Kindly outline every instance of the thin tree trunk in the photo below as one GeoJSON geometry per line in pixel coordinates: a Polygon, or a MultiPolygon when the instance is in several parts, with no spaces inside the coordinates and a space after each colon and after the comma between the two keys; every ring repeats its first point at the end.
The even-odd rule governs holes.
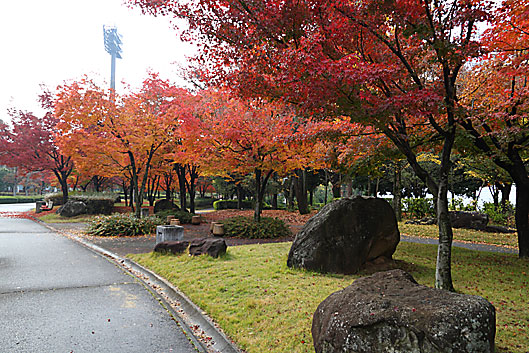
{"type": "Polygon", "coordinates": [[[186,172],[185,167],[179,164],[175,164],[175,171],[176,171],[179,183],[180,195],[180,207],[184,212],[187,208],[186,191],[186,182],[185,178],[186,172]]]}
{"type": "Polygon", "coordinates": [[[128,205],[128,189],[126,185],[125,180],[122,180],[122,187],[124,194],[125,207],[129,206],[128,205]]]}
{"type": "Polygon", "coordinates": [[[518,235],[519,257],[522,258],[529,258],[529,183],[516,183],[516,204],[515,217],[516,227],[518,235]]]}
{"type": "Polygon", "coordinates": [[[254,211],[254,222],[260,222],[263,205],[264,197],[266,186],[270,177],[273,173],[273,170],[268,171],[268,172],[264,177],[262,174],[262,170],[259,169],[255,169],[256,197],[254,211]]]}
{"type": "Polygon", "coordinates": [[[512,184],[510,183],[505,183],[500,187],[501,195],[501,199],[500,203],[502,211],[503,213],[507,212],[507,204],[509,200],[512,184]]]}
{"type": "Polygon", "coordinates": [[[451,274],[451,254],[453,235],[448,206],[448,195],[449,175],[451,168],[451,162],[450,157],[455,137],[455,127],[452,127],[447,133],[444,140],[443,148],[441,154],[441,161],[439,169],[439,179],[437,199],[437,214],[439,233],[439,242],[437,258],[435,282],[435,287],[441,289],[452,291],[454,290],[451,274]]]}
{"type": "Polygon", "coordinates": [[[393,206],[397,221],[401,221],[402,219],[402,197],[401,174],[401,169],[398,163],[395,167],[394,177],[393,194],[393,206]]]}
{"type": "Polygon", "coordinates": [[[303,175],[303,171],[299,169],[295,171],[294,188],[296,197],[298,204],[298,209],[300,214],[309,214],[307,195],[303,175]]]}

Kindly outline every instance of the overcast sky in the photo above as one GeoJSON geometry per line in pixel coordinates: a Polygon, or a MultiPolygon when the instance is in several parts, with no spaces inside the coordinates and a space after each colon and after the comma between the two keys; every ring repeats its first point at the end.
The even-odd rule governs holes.
{"type": "Polygon", "coordinates": [[[40,91],[40,84],[45,84],[52,90],[66,80],[78,79],[86,74],[103,84],[110,84],[110,55],[105,51],[103,41],[103,25],[115,25],[122,36],[123,59],[117,59],[116,78],[117,90],[120,90],[122,79],[134,86],[139,86],[149,69],[161,73],[162,77],[184,84],[177,76],[178,71],[175,62],[185,66],[186,56],[192,53],[193,48],[179,41],[167,18],[142,15],[138,9],[130,9],[120,0],[27,0],[23,1],[3,1],[0,7],[0,120],[8,120],[6,109],[11,107],[22,110],[32,111],[38,114],[42,113],[36,100],[40,91]]]}

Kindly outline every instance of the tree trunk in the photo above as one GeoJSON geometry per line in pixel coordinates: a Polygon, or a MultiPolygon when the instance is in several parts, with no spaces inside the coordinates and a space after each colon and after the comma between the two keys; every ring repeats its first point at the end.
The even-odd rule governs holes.
{"type": "Polygon", "coordinates": [[[328,204],[327,203],[328,184],[329,182],[328,171],[326,170],[324,171],[325,175],[325,179],[324,196],[324,205],[328,204]]]}
{"type": "Polygon", "coordinates": [[[454,290],[451,276],[451,251],[453,236],[448,207],[448,194],[447,192],[448,180],[440,177],[439,192],[437,200],[437,215],[439,231],[439,242],[436,267],[435,286],[437,288],[453,291],[454,290]]]}
{"type": "Polygon", "coordinates": [[[437,213],[439,236],[439,241],[436,268],[435,285],[436,288],[452,291],[454,290],[451,274],[451,254],[453,235],[449,213],[448,195],[449,177],[452,164],[450,157],[455,138],[455,125],[446,133],[441,154],[441,161],[439,169],[439,178],[437,200],[437,213]]]}
{"type": "Polygon", "coordinates": [[[401,221],[402,219],[402,197],[401,174],[401,170],[399,165],[396,165],[395,168],[394,174],[393,197],[393,207],[396,217],[397,221],[401,221]]]}
{"type": "Polygon", "coordinates": [[[142,200],[140,200],[140,195],[138,181],[138,177],[137,170],[133,153],[130,151],[128,151],[129,160],[131,169],[131,185],[133,194],[132,198],[134,201],[135,206],[134,208],[135,218],[141,218],[141,214],[142,200]]]}
{"type": "Polygon", "coordinates": [[[287,208],[291,210],[294,208],[294,176],[291,176],[288,181],[288,186],[287,203],[287,208]]]}
{"type": "Polygon", "coordinates": [[[179,164],[175,164],[175,166],[174,166],[178,179],[179,183],[180,195],[180,207],[184,212],[187,208],[186,191],[186,172],[185,167],[179,164]]]}
{"type": "Polygon", "coordinates": [[[260,222],[260,220],[262,209],[262,202],[261,185],[262,181],[261,179],[261,175],[262,173],[260,169],[256,169],[255,172],[256,194],[255,192],[256,198],[254,208],[254,221],[256,222],[260,222]]]}
{"type": "Polygon", "coordinates": [[[130,206],[132,211],[134,212],[135,209],[134,204],[134,195],[132,183],[132,180],[130,180],[129,191],[129,206],[130,206]]]}
{"type": "Polygon", "coordinates": [[[260,222],[263,205],[264,197],[266,186],[270,177],[273,173],[273,170],[268,171],[268,173],[263,177],[261,169],[255,169],[255,174],[256,192],[255,194],[256,196],[254,212],[254,221],[260,222]]]}
{"type": "Polygon", "coordinates": [[[190,202],[190,211],[191,213],[195,213],[195,201],[196,183],[196,179],[197,181],[199,175],[198,172],[198,167],[193,165],[188,164],[185,166],[188,170],[189,174],[189,183],[184,177],[184,179],[186,183],[187,190],[189,190],[190,202]]]}
{"type": "Polygon", "coordinates": [[[516,183],[516,204],[515,217],[516,227],[518,235],[519,257],[522,258],[529,258],[529,183],[516,183]]]}
{"type": "Polygon", "coordinates": [[[497,184],[493,185],[491,185],[489,186],[489,190],[492,196],[494,205],[497,209],[499,205],[499,190],[497,186],[497,184]]]}
{"type": "Polygon", "coordinates": [[[298,169],[295,171],[294,188],[296,197],[298,204],[298,209],[300,214],[309,214],[307,195],[303,175],[304,171],[298,169]]]}
{"type": "Polygon", "coordinates": [[[272,209],[277,210],[278,208],[278,194],[277,192],[272,195],[272,209]]]}
{"type": "Polygon", "coordinates": [[[13,190],[13,196],[17,197],[18,185],[18,169],[16,166],[14,169],[14,173],[13,190]]]}
{"type": "Polygon", "coordinates": [[[240,182],[237,182],[236,185],[237,204],[237,208],[240,210],[243,209],[243,192],[242,187],[240,184],[240,182]]]}
{"type": "Polygon", "coordinates": [[[512,185],[511,183],[505,183],[501,185],[500,184],[501,198],[500,204],[501,206],[502,212],[507,212],[507,204],[509,200],[511,191],[512,185]]]}
{"type": "Polygon", "coordinates": [[[128,205],[128,189],[126,185],[125,180],[122,180],[122,187],[124,194],[125,207],[129,206],[128,205]]]}

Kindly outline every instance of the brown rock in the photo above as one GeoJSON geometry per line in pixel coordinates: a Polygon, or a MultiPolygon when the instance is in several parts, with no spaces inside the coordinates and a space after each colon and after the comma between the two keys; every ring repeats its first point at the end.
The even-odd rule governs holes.
{"type": "Polygon", "coordinates": [[[380,272],[368,277],[360,278],[343,290],[333,293],[319,305],[313,317],[312,332],[316,353],[345,352],[367,353],[386,352],[402,353],[415,352],[427,353],[432,352],[460,353],[473,352],[494,352],[495,310],[491,303],[479,296],[464,295],[431,288],[417,284],[411,275],[401,270],[393,270],[385,272],[380,272]]]}
{"type": "Polygon", "coordinates": [[[337,200],[323,207],[320,212],[313,216],[296,236],[289,253],[287,263],[288,267],[297,267],[315,271],[350,274],[356,272],[367,262],[382,256],[391,259],[400,240],[400,236],[395,215],[391,206],[387,201],[377,198],[354,197],[354,198],[337,200]]]}
{"type": "Polygon", "coordinates": [[[204,254],[207,254],[212,257],[216,258],[225,253],[226,253],[227,245],[224,239],[214,238],[202,238],[200,239],[195,239],[190,242],[189,250],[189,254],[196,256],[204,254]]]}
{"type": "Polygon", "coordinates": [[[154,252],[165,253],[169,252],[175,254],[179,254],[185,252],[189,246],[190,242],[189,241],[185,241],[181,240],[183,241],[173,241],[161,242],[155,245],[154,252]]]}

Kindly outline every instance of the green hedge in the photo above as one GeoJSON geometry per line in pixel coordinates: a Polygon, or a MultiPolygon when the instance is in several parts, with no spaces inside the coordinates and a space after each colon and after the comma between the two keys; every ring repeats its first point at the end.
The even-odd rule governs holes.
{"type": "Polygon", "coordinates": [[[88,235],[99,236],[134,236],[150,234],[154,233],[157,225],[163,224],[158,217],[148,217],[139,219],[130,214],[113,214],[115,215],[97,217],[90,222],[86,232],[88,235]]]}
{"type": "Polygon", "coordinates": [[[209,208],[213,207],[213,203],[218,199],[212,198],[196,198],[195,201],[195,208],[200,209],[205,208],[209,208]]]}
{"type": "MultiPolygon", "coordinates": [[[[232,209],[238,209],[238,201],[236,200],[218,200],[214,202],[213,203],[213,207],[215,210],[232,209]]],[[[243,200],[242,203],[242,208],[245,209],[252,209],[253,207],[253,201],[243,200]]]]}
{"type": "Polygon", "coordinates": [[[37,197],[19,196],[0,196],[0,204],[5,204],[26,203],[32,203],[34,202],[43,200],[42,196],[37,197]]]}
{"type": "Polygon", "coordinates": [[[253,239],[276,238],[292,237],[292,233],[284,221],[277,218],[266,217],[262,217],[260,222],[255,222],[252,218],[239,216],[237,217],[230,218],[222,222],[224,225],[225,236],[232,237],[236,237],[253,239]]]}
{"type": "MultiPolygon", "coordinates": [[[[113,207],[119,195],[112,193],[73,193],[69,195],[69,200],[76,201],[82,201],[87,206],[87,210],[86,214],[103,214],[108,215],[112,213],[113,207]]],[[[55,207],[62,205],[62,193],[53,193],[45,195],[44,199],[48,201],[52,200],[55,207]]]]}

